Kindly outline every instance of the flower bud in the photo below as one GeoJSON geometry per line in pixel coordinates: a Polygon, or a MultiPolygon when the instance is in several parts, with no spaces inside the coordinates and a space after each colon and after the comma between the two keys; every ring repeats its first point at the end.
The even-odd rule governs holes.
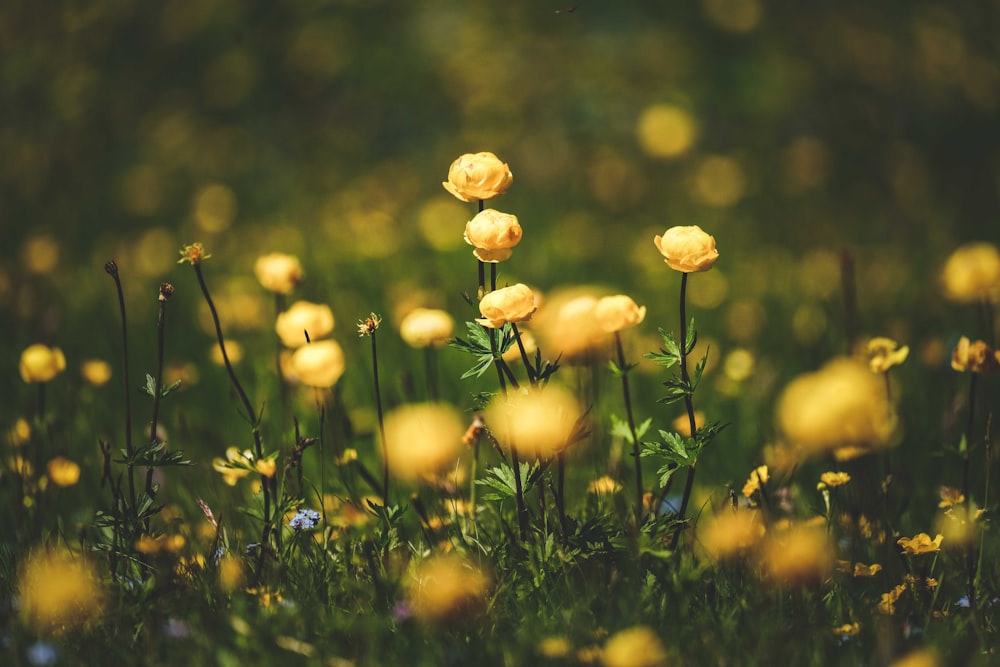
{"type": "Polygon", "coordinates": [[[320,338],[329,334],[334,329],[334,316],[329,306],[305,301],[297,301],[288,310],[278,315],[275,328],[284,345],[291,348],[297,348],[307,343],[307,333],[310,340],[320,338]]]}
{"type": "Polygon", "coordinates": [[[259,257],[255,262],[254,271],[259,282],[266,290],[280,294],[289,294],[295,286],[302,282],[304,275],[303,269],[298,258],[291,255],[279,253],[271,253],[259,257]]]}
{"type": "Polygon", "coordinates": [[[444,344],[452,337],[454,328],[454,320],[448,313],[442,310],[422,308],[416,308],[406,315],[401,322],[400,329],[401,338],[410,346],[416,348],[423,348],[431,346],[439,347],[444,344]]]}
{"type": "Polygon", "coordinates": [[[499,160],[496,155],[490,152],[482,152],[474,154],[465,154],[456,159],[450,167],[447,181],[441,184],[458,199],[468,202],[490,199],[505,192],[513,181],[513,177],[508,165],[499,160]]]}
{"type": "Polygon", "coordinates": [[[475,247],[474,254],[480,261],[493,263],[509,259],[512,253],[510,249],[518,244],[522,237],[522,230],[516,216],[498,211],[494,209],[485,209],[468,222],[464,234],[464,240],[470,245],[475,247]]]}
{"type": "Polygon", "coordinates": [[[345,359],[341,348],[338,343],[332,340],[324,340],[311,343],[298,348],[292,356],[290,364],[294,373],[302,383],[313,387],[324,388],[332,387],[339,380],[345,369],[345,359]]]}
{"type": "Polygon", "coordinates": [[[533,292],[528,286],[519,283],[512,286],[496,290],[485,295],[479,303],[480,312],[484,317],[475,320],[484,326],[492,328],[498,328],[509,322],[520,322],[529,320],[536,309],[533,292]]]}
{"type": "Polygon", "coordinates": [[[31,383],[48,382],[65,369],[66,361],[63,352],[58,348],[51,348],[42,344],[33,344],[24,350],[21,355],[19,369],[22,379],[26,382],[31,383]]]}
{"type": "Polygon", "coordinates": [[[696,226],[677,226],[667,229],[662,236],[655,236],[654,241],[657,248],[664,257],[669,267],[675,270],[686,273],[708,271],[719,257],[714,237],[704,232],[700,227],[696,226]]]}
{"type": "Polygon", "coordinates": [[[601,329],[609,333],[614,333],[639,324],[644,320],[646,313],[646,306],[639,307],[631,297],[625,295],[606,296],[598,300],[594,310],[594,315],[601,329]]]}

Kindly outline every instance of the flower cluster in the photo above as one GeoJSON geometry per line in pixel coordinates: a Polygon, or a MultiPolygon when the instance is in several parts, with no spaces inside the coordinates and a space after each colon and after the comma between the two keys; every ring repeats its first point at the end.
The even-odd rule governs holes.
{"type": "Polygon", "coordinates": [[[299,509],[297,513],[290,519],[288,525],[296,532],[312,529],[318,525],[320,518],[319,512],[309,509],[299,509]]]}

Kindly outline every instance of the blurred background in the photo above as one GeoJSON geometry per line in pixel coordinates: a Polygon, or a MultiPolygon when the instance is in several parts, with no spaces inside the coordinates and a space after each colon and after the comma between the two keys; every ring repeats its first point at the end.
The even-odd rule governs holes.
{"type": "MultiPolygon", "coordinates": [[[[892,335],[914,348],[902,378],[960,387],[945,362],[951,346],[977,319],[941,299],[937,275],[946,255],[970,240],[1000,241],[1000,52],[1000,3],[710,0],[555,3],[529,0],[484,3],[355,1],[123,0],[57,1],[8,0],[0,5],[0,325],[6,351],[0,363],[0,392],[19,398],[2,411],[5,419],[26,410],[33,398],[17,376],[17,354],[36,340],[64,348],[72,374],[52,391],[65,402],[80,396],[79,363],[92,357],[115,361],[119,354],[117,303],[103,263],[118,261],[128,300],[136,381],[153,368],[157,285],[166,280],[176,285],[167,328],[167,362],[199,397],[227,394],[224,373],[208,366],[214,338],[190,267],[176,265],[180,245],[200,240],[214,257],[204,265],[229,335],[242,344],[260,382],[271,371],[273,302],[252,277],[253,262],[265,252],[299,255],[308,275],[295,297],[331,304],[349,361],[344,390],[349,404],[371,404],[365,341],[358,341],[353,322],[376,310],[393,326],[407,307],[444,306],[460,321],[472,314],[461,293],[475,290],[475,262],[461,235],[474,210],[442,189],[450,163],[463,152],[492,151],[511,166],[515,183],[493,206],[520,217],[525,239],[500,269],[500,284],[522,281],[546,291],[583,283],[630,294],[650,312],[630,340],[632,358],[657,347],[656,326],[676,330],[679,275],[665,267],[651,240],[669,226],[697,224],[716,237],[721,257],[714,269],[691,279],[690,310],[711,349],[708,392],[698,406],[740,418],[724,437],[740,456],[719,465],[719,479],[741,476],[771,432],[770,402],[787,379],[849,348],[842,294],[842,267],[852,266],[858,294],[854,335],[892,335]]],[[[402,402],[421,363],[392,335],[384,335],[390,403],[402,402]]],[[[655,406],[662,374],[644,360],[637,401],[661,428],[672,415],[655,406]]],[[[86,418],[112,431],[121,390],[110,384],[86,418]]],[[[471,364],[453,350],[442,350],[443,377],[454,377],[471,364]]],[[[466,408],[475,383],[448,388],[448,398],[466,408]]],[[[915,398],[909,409],[919,415],[930,406],[915,398]]],[[[169,406],[167,428],[183,419],[169,406]]]]}

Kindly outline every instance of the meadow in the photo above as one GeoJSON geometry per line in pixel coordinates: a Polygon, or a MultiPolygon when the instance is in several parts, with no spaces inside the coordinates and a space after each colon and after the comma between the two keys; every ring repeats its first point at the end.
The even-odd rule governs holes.
{"type": "Polygon", "coordinates": [[[601,665],[995,665],[1000,581],[993,415],[998,404],[1000,269],[997,10],[990,4],[763,3],[758,0],[599,3],[283,2],[95,0],[0,5],[0,483],[0,658],[4,664],[601,665]]]}

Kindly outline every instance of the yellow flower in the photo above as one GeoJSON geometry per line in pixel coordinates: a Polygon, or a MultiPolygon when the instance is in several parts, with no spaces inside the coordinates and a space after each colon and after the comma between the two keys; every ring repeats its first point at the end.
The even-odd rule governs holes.
{"type": "Polygon", "coordinates": [[[542,656],[551,660],[556,660],[564,658],[568,656],[572,650],[572,645],[567,638],[559,636],[552,636],[542,639],[537,646],[537,652],[542,656]]]}
{"type": "Polygon", "coordinates": [[[257,258],[254,267],[254,272],[259,282],[266,290],[280,294],[289,294],[304,278],[304,271],[298,258],[292,255],[280,253],[270,253],[257,258]]]}
{"type": "Polygon", "coordinates": [[[614,333],[637,325],[644,320],[646,313],[646,306],[639,307],[632,298],[626,295],[615,295],[600,298],[594,308],[594,315],[602,330],[608,333],[614,333]]]}
{"type": "Polygon", "coordinates": [[[971,342],[967,337],[962,336],[953,352],[951,363],[951,367],[958,372],[970,371],[974,373],[981,373],[994,372],[1000,369],[1000,352],[994,352],[986,342],[979,340],[971,342]]]}
{"type": "Polygon", "coordinates": [[[455,556],[436,556],[421,561],[414,569],[404,583],[407,599],[416,618],[431,623],[445,623],[473,615],[484,608],[492,580],[488,575],[471,563],[455,556]]]}
{"type": "Polygon", "coordinates": [[[455,409],[443,404],[425,403],[402,406],[390,412],[385,419],[385,447],[390,470],[397,477],[413,480],[454,465],[464,448],[462,438],[465,428],[461,416],[455,409]]]}
{"type": "Polygon", "coordinates": [[[859,454],[889,445],[896,426],[881,379],[859,363],[844,357],[830,362],[817,372],[801,375],[786,387],[777,404],[777,421],[787,441],[800,447],[805,453],[818,454],[856,447],[859,454]]]}
{"type": "Polygon", "coordinates": [[[710,519],[704,527],[699,529],[699,541],[706,554],[715,559],[723,560],[743,554],[759,543],[766,530],[758,512],[754,510],[739,509],[721,513],[710,519]]]}
{"type": "Polygon", "coordinates": [[[845,624],[833,629],[834,634],[841,637],[852,637],[857,635],[860,631],[860,624],[856,622],[853,623],[845,624]]]}
{"type": "Polygon", "coordinates": [[[331,340],[315,341],[299,348],[293,353],[290,364],[294,373],[301,382],[312,387],[325,388],[333,387],[342,375],[345,369],[345,361],[341,346],[335,341],[331,340]]]}
{"type": "Polygon", "coordinates": [[[80,467],[72,461],[63,457],[56,457],[48,462],[47,467],[48,475],[51,481],[56,485],[62,487],[66,487],[74,485],[79,481],[80,475],[80,467]]]}
{"type": "Polygon", "coordinates": [[[768,465],[762,465],[752,470],[742,490],[744,497],[749,498],[765,484],[767,484],[769,477],[768,465]]]}
{"type": "Polygon", "coordinates": [[[936,653],[931,649],[917,649],[894,661],[890,665],[890,667],[938,667],[942,664],[936,653]]]}
{"type": "Polygon", "coordinates": [[[608,475],[604,476],[592,481],[588,485],[588,492],[600,495],[607,495],[615,493],[622,489],[622,485],[608,475]]]}
{"type": "Polygon", "coordinates": [[[182,247],[180,251],[181,259],[177,262],[178,264],[188,262],[193,266],[200,264],[204,260],[211,258],[211,255],[205,253],[203,246],[200,242],[191,244],[187,244],[182,247]]]}
{"type": "MultiPolygon", "coordinates": [[[[671,424],[675,432],[686,438],[691,436],[690,419],[689,415],[685,413],[674,419],[671,424]]],[[[703,428],[705,421],[705,416],[702,411],[696,410],[694,414],[695,420],[695,425],[696,429],[703,428]]],[[[766,467],[765,472],[766,475],[766,467]]]]}
{"type": "Polygon", "coordinates": [[[438,309],[416,308],[408,313],[403,319],[400,325],[400,336],[409,345],[414,348],[439,347],[443,345],[452,337],[454,328],[454,319],[446,312],[438,309]]]}
{"type": "Polygon", "coordinates": [[[1000,302],[1000,252],[993,243],[976,242],[961,246],[951,254],[946,261],[942,271],[942,281],[946,298],[959,303],[969,303],[981,301],[1000,302]]]}
{"type": "Polygon", "coordinates": [[[255,468],[258,473],[264,477],[271,478],[276,474],[276,463],[275,459],[269,457],[256,461],[255,468]]]}
{"type": "Polygon", "coordinates": [[[557,385],[549,384],[542,390],[528,389],[512,392],[507,397],[497,396],[485,410],[484,419],[490,430],[501,443],[515,448],[522,457],[540,457],[545,460],[562,451],[570,444],[576,424],[582,413],[574,396],[557,385]]]}
{"type": "Polygon", "coordinates": [[[939,490],[939,495],[941,499],[939,503],[939,508],[946,508],[955,505],[959,505],[965,503],[965,496],[960,490],[952,487],[945,486],[941,486],[939,490]]]}
{"type": "Polygon", "coordinates": [[[65,357],[60,348],[51,348],[42,344],[32,344],[21,353],[19,369],[22,379],[28,383],[41,383],[48,382],[65,369],[66,365],[65,357]]]}
{"type": "Polygon", "coordinates": [[[312,340],[321,338],[331,333],[335,323],[334,316],[329,306],[305,301],[297,301],[286,311],[277,316],[275,328],[283,344],[290,348],[299,348],[307,343],[306,334],[312,340]]]}
{"type": "Polygon", "coordinates": [[[719,257],[714,237],[704,232],[700,227],[696,226],[677,226],[667,229],[662,236],[658,235],[654,238],[654,242],[670,268],[685,273],[708,271],[719,257]]]}
{"type": "Polygon", "coordinates": [[[507,164],[503,163],[496,155],[490,152],[482,152],[473,154],[463,154],[450,165],[447,181],[442,183],[443,187],[460,200],[468,202],[489,199],[506,192],[513,180],[513,176],[507,164]]]}
{"type": "Polygon", "coordinates": [[[840,486],[849,482],[851,478],[849,474],[844,472],[831,472],[823,472],[820,477],[821,481],[821,484],[827,487],[835,487],[840,486]]]}
{"type": "Polygon", "coordinates": [[[498,328],[509,322],[521,322],[529,320],[536,309],[533,292],[528,286],[520,283],[496,290],[485,295],[478,304],[482,318],[477,318],[477,322],[487,327],[498,328]]]}
{"type": "Polygon", "coordinates": [[[498,211],[494,209],[486,209],[480,212],[467,223],[464,235],[464,241],[475,248],[473,253],[481,262],[495,263],[509,259],[512,253],[511,249],[519,243],[522,237],[522,230],[516,216],[498,211]]]}
{"type": "Polygon", "coordinates": [[[40,633],[59,633],[83,624],[99,615],[104,605],[104,593],[95,570],[87,560],[80,556],[61,549],[35,551],[30,554],[19,572],[18,585],[20,596],[20,611],[23,621],[33,630],[40,633]]]}
{"type": "Polygon", "coordinates": [[[220,588],[227,593],[231,593],[238,589],[243,583],[244,579],[244,573],[242,563],[240,559],[227,552],[220,560],[218,564],[218,575],[220,588]]]}
{"type": "Polygon", "coordinates": [[[540,305],[538,313],[532,320],[533,329],[538,333],[544,350],[566,363],[573,363],[589,359],[594,352],[607,343],[607,333],[600,328],[595,312],[599,298],[593,289],[586,287],[574,287],[557,292],[540,305]]]}
{"type": "Polygon", "coordinates": [[[905,554],[912,555],[917,555],[939,551],[943,539],[943,535],[939,534],[932,540],[928,534],[924,533],[920,533],[911,538],[903,537],[897,540],[897,544],[901,546],[905,554]]]}
{"type": "Polygon", "coordinates": [[[809,527],[794,527],[784,533],[773,535],[769,533],[769,537],[760,553],[761,564],[764,572],[778,585],[794,585],[821,582],[833,567],[833,548],[826,533],[821,529],[809,527]]]}
{"type": "Polygon", "coordinates": [[[612,636],[605,645],[601,657],[604,667],[666,667],[668,657],[665,649],[657,634],[651,629],[645,626],[636,626],[619,632],[612,636]]]}
{"type": "Polygon", "coordinates": [[[94,387],[101,386],[109,381],[112,375],[112,370],[110,364],[102,360],[93,359],[84,361],[81,365],[81,374],[85,381],[94,387]]]}
{"type": "Polygon", "coordinates": [[[908,346],[899,347],[898,343],[891,339],[883,337],[875,337],[868,342],[867,348],[870,370],[875,373],[885,373],[892,367],[903,363],[908,356],[909,350],[908,346]]]}
{"type": "Polygon", "coordinates": [[[248,450],[241,451],[236,447],[228,447],[226,451],[226,459],[222,459],[218,457],[213,459],[213,468],[222,475],[225,483],[230,486],[234,486],[238,480],[248,475],[253,464],[253,454],[248,450]]]}
{"type": "Polygon", "coordinates": [[[859,562],[854,564],[853,575],[855,577],[872,577],[883,569],[881,565],[876,563],[868,565],[859,562]]]}
{"type": "Polygon", "coordinates": [[[878,607],[878,611],[883,614],[890,615],[895,614],[895,604],[907,589],[905,584],[898,585],[890,592],[881,594],[881,598],[878,607]]]}

